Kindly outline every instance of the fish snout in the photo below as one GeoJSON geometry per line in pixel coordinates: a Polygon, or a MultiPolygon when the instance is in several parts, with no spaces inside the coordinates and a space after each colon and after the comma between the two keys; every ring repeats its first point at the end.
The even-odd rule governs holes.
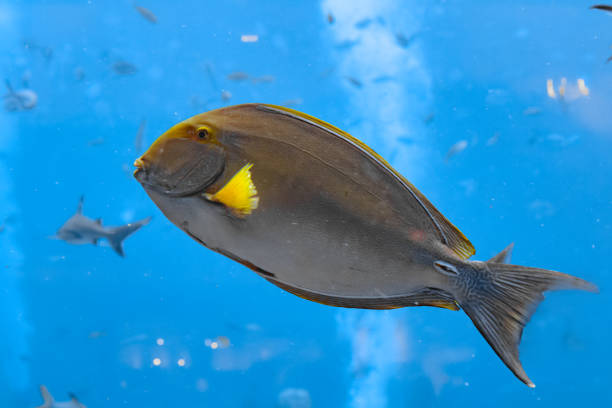
{"type": "Polygon", "coordinates": [[[133,175],[138,181],[142,183],[146,181],[147,177],[147,168],[145,159],[142,158],[144,157],[139,157],[141,158],[136,159],[133,164],[136,168],[133,173],[133,175]]]}

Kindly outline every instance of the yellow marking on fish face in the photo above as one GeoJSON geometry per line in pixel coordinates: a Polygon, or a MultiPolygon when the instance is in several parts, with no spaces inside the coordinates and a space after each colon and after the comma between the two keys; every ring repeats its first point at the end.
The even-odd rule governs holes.
{"type": "Polygon", "coordinates": [[[217,140],[218,130],[211,125],[199,123],[199,116],[195,116],[177,124],[169,129],[156,139],[154,143],[149,148],[135,163],[135,167],[142,167],[146,162],[154,163],[159,157],[168,141],[174,139],[189,139],[201,143],[210,143],[219,144],[217,140]]]}
{"type": "Polygon", "coordinates": [[[213,194],[204,194],[205,198],[211,201],[220,203],[224,205],[236,216],[243,218],[250,214],[258,207],[259,201],[258,193],[255,185],[252,180],[251,170],[253,163],[249,163],[244,166],[217,192],[213,194]]]}

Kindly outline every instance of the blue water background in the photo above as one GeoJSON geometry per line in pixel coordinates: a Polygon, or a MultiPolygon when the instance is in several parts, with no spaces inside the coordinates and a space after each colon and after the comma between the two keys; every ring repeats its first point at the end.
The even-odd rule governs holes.
{"type": "Polygon", "coordinates": [[[141,4],[154,12],[160,21],[153,25],[136,12],[131,1],[10,1],[0,1],[0,74],[20,89],[24,73],[30,72],[29,86],[39,94],[38,106],[30,112],[0,112],[0,217],[7,218],[0,240],[0,407],[32,407],[42,404],[37,385],[45,384],[60,402],[72,391],[89,407],[290,407],[280,393],[289,389],[307,390],[312,407],[573,406],[605,406],[612,403],[609,343],[612,332],[609,256],[612,252],[612,64],[604,64],[612,51],[612,15],[590,9],[586,1],[339,1],[149,1],[141,4]],[[538,387],[532,390],[520,383],[498,359],[464,313],[431,308],[413,308],[388,311],[343,310],[312,303],[283,292],[244,267],[199,246],[164,217],[131,176],[131,164],[139,154],[133,143],[141,119],[147,119],[145,147],[173,124],[201,111],[244,102],[282,103],[300,98],[295,108],[339,126],[372,146],[416,185],[477,247],[476,259],[486,259],[515,241],[514,263],[561,270],[597,283],[602,293],[550,292],[525,330],[520,351],[525,370],[538,387]],[[116,225],[153,215],[153,221],[125,242],[126,259],[119,258],[108,246],[74,246],[48,239],[73,212],[83,194],[85,215],[116,225]],[[225,77],[235,71],[276,77],[272,83],[232,82],[225,77]],[[548,98],[545,81],[552,79],[556,90],[564,77],[568,80],[565,100],[548,98]],[[121,59],[138,67],[134,75],[117,75],[110,67],[121,59]],[[229,337],[230,347],[213,350],[204,341],[229,337]],[[445,161],[446,152],[461,139],[468,143],[464,150],[445,161]],[[590,95],[579,94],[577,79],[584,79],[590,95]],[[241,42],[242,34],[259,35],[256,43],[241,42]],[[232,92],[230,101],[221,101],[221,90],[232,92]],[[51,57],[44,57],[43,47],[54,50],[51,57]],[[74,75],[77,68],[85,74],[81,81],[74,75]],[[410,41],[401,46],[397,33],[410,41]]]}

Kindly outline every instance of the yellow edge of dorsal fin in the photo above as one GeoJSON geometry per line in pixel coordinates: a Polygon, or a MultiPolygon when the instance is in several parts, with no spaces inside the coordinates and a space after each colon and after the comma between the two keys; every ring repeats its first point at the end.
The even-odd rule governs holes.
{"type": "Polygon", "coordinates": [[[209,194],[205,193],[204,195],[208,200],[220,203],[227,207],[233,214],[239,217],[245,217],[258,207],[259,201],[258,193],[255,184],[253,183],[251,173],[252,163],[248,163],[239,170],[220,190],[213,194],[209,194]]]}

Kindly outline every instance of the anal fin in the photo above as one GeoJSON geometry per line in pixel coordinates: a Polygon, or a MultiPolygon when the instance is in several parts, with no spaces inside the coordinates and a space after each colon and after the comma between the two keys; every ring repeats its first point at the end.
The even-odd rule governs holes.
{"type": "Polygon", "coordinates": [[[370,297],[339,297],[322,294],[295,287],[281,282],[275,279],[264,276],[267,280],[280,288],[301,298],[330,306],[349,308],[374,309],[384,310],[415,306],[430,306],[443,308],[455,311],[460,310],[460,308],[454,299],[449,293],[435,288],[423,288],[419,291],[409,295],[370,297]]]}

